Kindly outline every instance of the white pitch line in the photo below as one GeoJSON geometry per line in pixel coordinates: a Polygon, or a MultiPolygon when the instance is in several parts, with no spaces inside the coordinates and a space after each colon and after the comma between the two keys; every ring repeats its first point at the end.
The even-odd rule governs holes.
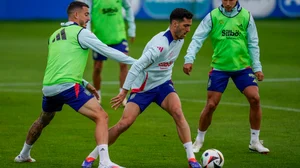
{"type": "MultiPolygon", "coordinates": [[[[43,83],[27,82],[22,82],[18,83],[0,83],[0,87],[19,86],[41,86],[42,84],[43,83]]],[[[268,79],[264,79],[263,83],[278,82],[300,82],[300,78],[272,78],[268,79]]],[[[207,80],[174,80],[173,82],[176,84],[198,84],[207,83],[207,80]]],[[[104,81],[103,80],[102,85],[119,85],[119,81],[104,81]]]]}
{"type": "MultiPolygon", "coordinates": [[[[42,92],[41,90],[33,89],[0,89],[0,92],[7,92],[24,93],[40,93],[42,96],[42,92]]],[[[300,112],[300,109],[295,108],[283,107],[274,106],[268,105],[261,105],[261,107],[267,109],[278,110],[294,112],[300,112]]],[[[239,103],[225,102],[221,101],[220,104],[232,106],[248,107],[249,105],[250,104],[243,103],[239,103]]],[[[180,101],[196,103],[201,103],[205,104],[207,100],[195,99],[179,98],[182,100],[180,101]]],[[[111,97],[111,98],[117,95],[117,93],[113,94],[114,93],[102,93],[101,95],[105,97],[111,97]]]]}
{"type": "MultiPolygon", "coordinates": [[[[295,108],[283,107],[274,106],[266,105],[261,105],[262,108],[270,109],[275,110],[292,111],[290,112],[300,112],[300,109],[295,108]]],[[[226,105],[237,106],[248,107],[249,105],[250,104],[242,103],[237,103],[225,102],[221,101],[220,104],[226,105]]],[[[205,105],[206,101],[206,100],[189,99],[181,98],[181,101],[189,102],[198,103],[204,103],[205,105]]]]}

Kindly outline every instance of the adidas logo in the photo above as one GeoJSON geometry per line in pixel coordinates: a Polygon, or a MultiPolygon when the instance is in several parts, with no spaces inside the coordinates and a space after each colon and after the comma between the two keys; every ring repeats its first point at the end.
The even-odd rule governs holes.
{"type": "Polygon", "coordinates": [[[158,47],[157,45],[157,49],[158,48],[160,52],[162,52],[164,48],[162,47],[158,47]]]}

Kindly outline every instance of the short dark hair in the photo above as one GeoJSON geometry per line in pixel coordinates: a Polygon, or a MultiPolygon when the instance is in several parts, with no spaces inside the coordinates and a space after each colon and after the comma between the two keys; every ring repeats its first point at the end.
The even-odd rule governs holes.
{"type": "Polygon", "coordinates": [[[192,19],[193,18],[193,14],[189,11],[183,8],[178,8],[174,9],[170,15],[170,22],[171,24],[173,20],[183,21],[184,18],[188,19],[192,19]]]}
{"type": "Polygon", "coordinates": [[[67,9],[67,14],[69,15],[73,13],[75,9],[86,7],[89,8],[89,7],[86,3],[78,1],[74,1],[70,3],[67,9]]]}

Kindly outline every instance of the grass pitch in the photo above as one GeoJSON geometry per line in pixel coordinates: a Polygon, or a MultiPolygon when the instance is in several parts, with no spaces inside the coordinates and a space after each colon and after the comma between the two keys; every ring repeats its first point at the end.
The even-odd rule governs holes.
{"type": "MultiPolygon", "coordinates": [[[[248,168],[283,167],[287,168],[300,167],[299,159],[300,155],[300,128],[299,124],[300,114],[300,91],[300,64],[299,46],[300,24],[299,20],[260,20],[256,22],[260,39],[261,59],[265,76],[265,81],[259,83],[263,117],[260,137],[271,151],[267,156],[249,152],[248,145],[250,137],[249,120],[249,109],[246,98],[235,88],[234,84],[230,82],[214,115],[212,124],[207,133],[204,146],[196,156],[199,161],[203,151],[210,148],[215,148],[221,151],[225,158],[224,168],[248,168]]],[[[50,125],[45,129],[40,138],[35,144],[31,152],[32,157],[36,159],[36,163],[17,164],[13,162],[14,157],[20,152],[28,130],[33,121],[40,115],[42,97],[41,86],[47,57],[47,40],[51,33],[59,27],[59,22],[0,22],[0,77],[0,159],[2,168],[31,168],[80,167],[83,160],[95,146],[94,135],[94,123],[88,119],[76,113],[69,106],[64,106],[63,111],[57,114],[50,125]]],[[[118,139],[116,143],[109,148],[111,159],[118,164],[131,168],[184,168],[188,167],[184,150],[177,135],[174,122],[171,117],[158,106],[152,104],[137,120],[133,126],[118,139]]],[[[191,77],[187,76],[182,72],[183,58],[194,31],[198,25],[199,21],[194,21],[191,32],[187,36],[181,53],[174,67],[173,80],[177,91],[182,100],[183,109],[192,131],[192,138],[195,139],[200,113],[205,104],[206,94],[206,84],[212,52],[212,47],[209,38],[198,54],[191,77]]],[[[114,125],[122,115],[122,109],[115,111],[110,108],[109,100],[118,93],[118,64],[110,60],[105,63],[103,75],[103,106],[110,118],[109,125],[114,125]]],[[[130,45],[130,55],[138,59],[147,42],[152,36],[168,27],[168,21],[137,21],[137,35],[135,43],[130,45]]],[[[92,71],[92,58],[90,57],[85,74],[85,79],[91,81],[92,71]]],[[[97,161],[94,167],[98,166],[97,161]]]]}

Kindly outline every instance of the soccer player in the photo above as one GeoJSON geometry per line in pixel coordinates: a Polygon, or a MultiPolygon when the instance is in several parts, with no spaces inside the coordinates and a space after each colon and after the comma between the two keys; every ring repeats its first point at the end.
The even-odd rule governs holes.
{"type": "Polygon", "coordinates": [[[185,62],[183,68],[184,73],[189,75],[192,70],[192,66],[195,59],[196,54],[199,50],[210,33],[214,51],[211,64],[212,69],[209,73],[209,79],[207,89],[207,102],[203,110],[202,110],[199,122],[198,133],[196,140],[193,145],[193,151],[198,153],[204,142],[204,137],[208,128],[211,123],[213,113],[217,107],[221,99],[222,94],[227,86],[229,78],[233,80],[236,86],[246,97],[250,105],[250,114],[251,138],[249,148],[250,150],[262,153],[268,153],[269,149],[265,148],[260,141],[259,137],[262,114],[259,93],[256,78],[261,82],[264,78],[262,67],[259,58],[260,58],[257,32],[254,20],[252,16],[246,9],[242,8],[237,0],[222,0],[222,5],[217,8],[212,10],[202,21],[196,30],[193,36],[185,57],[185,62]]]}
{"type": "Polygon", "coordinates": [[[19,155],[15,158],[15,162],[35,162],[35,159],[31,158],[30,153],[32,146],[39,137],[43,130],[50,122],[54,117],[56,112],[61,111],[64,104],[67,104],[76,111],[96,122],[95,137],[98,149],[97,153],[100,155],[100,159],[99,168],[116,167],[120,167],[111,161],[108,152],[108,116],[99,104],[96,98],[100,98],[95,88],[82,78],[88,57],[88,47],[115,60],[128,64],[133,64],[136,60],[114,49],[109,47],[103,43],[91,32],[84,28],[90,19],[88,8],[90,7],[82,2],[73,2],[69,4],[67,11],[69,21],[53,33],[50,37],[48,43],[48,59],[43,82],[43,94],[42,111],[38,119],[34,122],[29,131],[22,150],[19,155]]]}
{"type": "MultiPolygon", "coordinates": [[[[184,38],[189,31],[192,24],[192,20],[193,14],[182,8],[175,8],[170,15],[170,24],[168,29],[155,35],[147,44],[142,55],[137,62],[132,65],[127,76],[122,90],[117,96],[112,99],[111,103],[113,103],[112,107],[116,109],[121,105],[126,96],[128,91],[132,89],[123,113],[122,117],[118,123],[109,129],[109,145],[114,143],[120,135],[130,127],[141,113],[153,102],[154,102],[171,115],[175,121],[179,137],[186,151],[189,165],[192,168],[201,168],[200,164],[198,163],[192,150],[192,145],[189,125],[186,120],[183,113],[180,100],[171,81],[172,69],[184,42],[184,38]]],[[[82,168],[91,168],[93,161],[98,157],[97,146],[89,155],[83,163],[82,168]]]]}
{"type": "MultiPolygon", "coordinates": [[[[91,27],[89,24],[88,26],[92,31],[101,41],[109,46],[118,50],[128,55],[129,49],[128,44],[126,36],[125,24],[124,19],[122,13],[122,8],[126,9],[125,10],[125,18],[128,24],[128,35],[130,38],[131,43],[133,43],[135,39],[135,34],[136,28],[134,14],[129,0],[83,0],[90,6],[91,18],[91,27]]],[[[103,67],[103,61],[107,60],[106,56],[93,50],[94,67],[93,74],[93,82],[94,86],[97,90],[99,95],[100,95],[99,102],[101,105],[101,86],[102,78],[101,74],[103,67]]],[[[119,78],[120,84],[120,92],[124,83],[126,76],[128,72],[128,68],[126,64],[120,62],[120,74],[119,78]]],[[[127,101],[125,98],[123,102],[124,107],[127,101]]]]}

